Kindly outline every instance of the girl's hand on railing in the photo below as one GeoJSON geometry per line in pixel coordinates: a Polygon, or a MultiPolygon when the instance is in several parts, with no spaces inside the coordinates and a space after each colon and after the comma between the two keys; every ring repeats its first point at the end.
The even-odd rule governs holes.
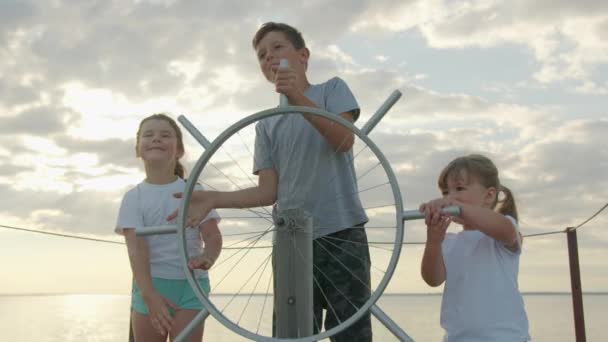
{"type": "Polygon", "coordinates": [[[445,237],[447,229],[452,221],[458,221],[459,217],[451,217],[442,212],[442,209],[459,204],[447,198],[439,198],[420,205],[419,210],[424,216],[427,227],[427,243],[436,244],[441,244],[445,237]]]}
{"type": "Polygon", "coordinates": [[[427,243],[431,243],[440,244],[442,243],[445,237],[447,229],[452,221],[451,217],[444,216],[435,224],[427,225],[427,243]]]}
{"type": "MultiPolygon", "coordinates": [[[[425,224],[428,226],[435,226],[440,224],[444,221],[447,216],[446,214],[442,213],[442,209],[447,207],[454,206],[460,206],[461,203],[445,197],[432,200],[426,203],[420,204],[419,211],[424,214],[425,218],[425,224]]],[[[460,217],[453,217],[454,221],[460,223],[460,217]]]]}

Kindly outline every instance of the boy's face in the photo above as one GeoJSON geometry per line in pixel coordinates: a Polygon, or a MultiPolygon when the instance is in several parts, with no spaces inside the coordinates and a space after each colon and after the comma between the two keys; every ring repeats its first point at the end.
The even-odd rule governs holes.
{"type": "Polygon", "coordinates": [[[260,41],[256,47],[256,53],[261,70],[268,81],[274,83],[276,77],[276,73],[281,59],[287,59],[289,63],[289,67],[293,69],[299,74],[305,74],[309,56],[309,52],[307,48],[303,48],[296,50],[292,43],[288,40],[284,33],[277,31],[270,31],[260,41]]]}

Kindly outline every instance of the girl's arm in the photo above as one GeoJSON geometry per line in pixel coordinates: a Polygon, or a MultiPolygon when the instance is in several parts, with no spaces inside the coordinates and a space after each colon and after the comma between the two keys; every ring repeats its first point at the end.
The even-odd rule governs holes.
{"type": "Polygon", "coordinates": [[[436,224],[430,225],[427,226],[427,238],[421,266],[421,274],[424,281],[430,286],[435,287],[441,285],[446,279],[446,272],[442,250],[442,243],[445,237],[447,228],[452,221],[448,218],[444,218],[436,224]]]}
{"type": "Polygon", "coordinates": [[[442,254],[441,244],[426,242],[425,248],[421,265],[421,274],[424,281],[430,286],[435,287],[441,285],[445,281],[446,275],[445,267],[442,254]]]}
{"type": "Polygon", "coordinates": [[[191,270],[198,268],[205,270],[210,269],[219,257],[223,244],[222,237],[217,224],[217,220],[211,219],[201,225],[199,229],[204,245],[204,252],[199,256],[194,257],[190,259],[188,265],[191,270]]]}
{"type": "Polygon", "coordinates": [[[149,250],[145,238],[136,236],[135,229],[124,229],[125,240],[127,245],[128,253],[132,271],[138,288],[142,298],[148,307],[150,320],[155,329],[164,335],[166,332],[170,331],[173,324],[173,319],[166,307],[167,305],[177,311],[176,305],[160,295],[153,287],[149,261],[149,250]]]}
{"type": "Polygon", "coordinates": [[[500,241],[509,249],[515,251],[519,248],[518,237],[518,232],[513,223],[505,216],[491,209],[482,207],[472,206],[464,204],[458,204],[461,208],[461,217],[466,225],[473,227],[496,240],[500,241]]]}
{"type": "Polygon", "coordinates": [[[149,262],[149,252],[147,243],[144,237],[136,237],[135,229],[123,229],[128,252],[130,263],[134,278],[140,293],[144,296],[155,291],[152,283],[149,262]]]}

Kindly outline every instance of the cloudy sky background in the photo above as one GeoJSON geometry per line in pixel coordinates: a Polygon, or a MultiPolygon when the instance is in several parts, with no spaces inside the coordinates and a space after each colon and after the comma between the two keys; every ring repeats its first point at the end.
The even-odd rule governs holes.
{"type": "MultiPolygon", "coordinates": [[[[134,136],[139,120],[153,113],[186,114],[210,140],[238,119],[277,105],[277,96],[260,74],[250,41],[255,30],[266,21],[288,22],[301,30],[311,50],[309,80],[317,84],[337,75],[347,81],[362,108],[361,127],[393,90],[399,89],[404,96],[370,135],[393,165],[408,209],[437,196],[436,178],[442,167],[454,157],[469,152],[487,153],[500,168],[503,183],[515,191],[524,235],[554,231],[581,223],[608,202],[608,100],[608,2],[591,0],[577,1],[333,1],[279,2],[203,1],[1,1],[0,8],[0,225],[121,241],[112,232],[121,195],[144,177],[140,162],[134,157],[134,136]]],[[[130,274],[125,246],[78,240],[0,229],[0,293],[84,292],[97,293],[128,293],[130,274]]],[[[566,291],[570,290],[566,234],[527,238],[521,262],[520,286],[523,291],[566,291]]],[[[583,286],[585,291],[608,291],[608,215],[604,213],[578,230],[583,286]]],[[[395,292],[430,292],[418,275],[422,247],[407,245],[389,290],[395,292]]],[[[424,241],[424,226],[418,223],[408,225],[408,241],[424,241]]],[[[188,137],[187,165],[191,167],[203,150],[188,137]]]]}

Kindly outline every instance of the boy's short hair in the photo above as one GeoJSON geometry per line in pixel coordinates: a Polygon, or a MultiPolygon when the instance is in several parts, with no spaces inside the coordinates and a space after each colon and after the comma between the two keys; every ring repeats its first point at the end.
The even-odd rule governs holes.
{"type": "Polygon", "coordinates": [[[264,37],[267,34],[275,31],[283,33],[286,37],[292,44],[296,50],[307,47],[301,33],[295,28],[287,24],[281,23],[271,22],[267,22],[261,26],[255,34],[252,43],[254,49],[256,49],[259,43],[264,37]]]}

